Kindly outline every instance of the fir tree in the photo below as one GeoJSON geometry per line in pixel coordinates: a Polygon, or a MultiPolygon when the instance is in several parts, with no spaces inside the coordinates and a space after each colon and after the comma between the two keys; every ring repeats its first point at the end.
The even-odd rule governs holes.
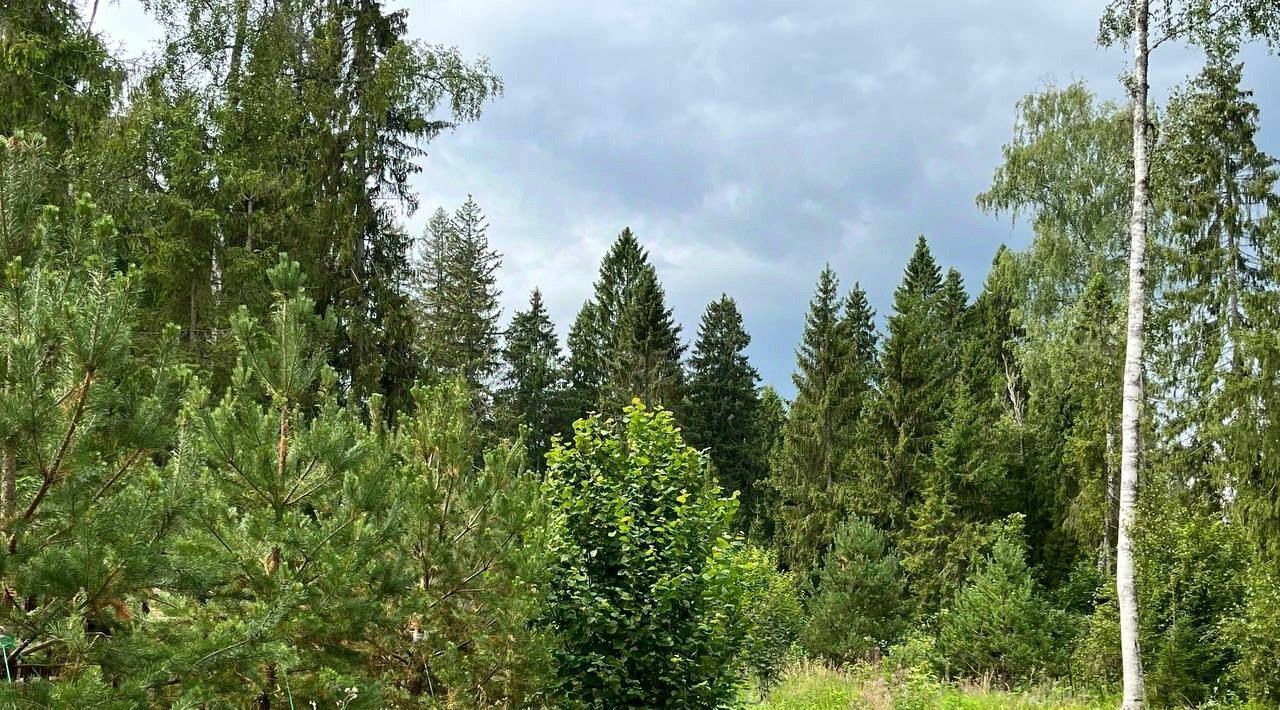
{"type": "Polygon", "coordinates": [[[757,393],[758,374],[744,353],[751,339],[743,327],[742,318],[733,299],[723,295],[708,306],[702,318],[697,341],[689,363],[690,370],[685,409],[686,423],[685,432],[691,445],[707,451],[723,489],[739,493],[740,508],[737,517],[739,528],[748,531],[758,513],[766,461],[767,448],[761,446],[763,431],[759,417],[760,399],[757,393]]]}
{"type": "Polygon", "coordinates": [[[544,304],[540,290],[534,288],[527,310],[515,313],[508,329],[503,353],[504,367],[503,383],[498,395],[499,405],[507,420],[522,429],[531,467],[537,470],[545,469],[545,453],[550,450],[552,436],[559,431],[563,391],[564,366],[554,328],[544,304]]]}

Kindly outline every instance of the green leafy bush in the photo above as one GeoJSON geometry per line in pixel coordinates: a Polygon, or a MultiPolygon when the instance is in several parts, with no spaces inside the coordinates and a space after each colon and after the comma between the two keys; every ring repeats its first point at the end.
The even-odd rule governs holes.
{"type": "Polygon", "coordinates": [[[774,555],[751,545],[737,555],[737,565],[740,569],[742,591],[741,618],[745,633],[743,661],[748,672],[752,674],[761,690],[767,690],[777,679],[792,654],[793,647],[804,627],[805,617],[798,586],[792,574],[778,571],[774,555]]]}
{"type": "Polygon", "coordinates": [[[1012,516],[997,533],[994,545],[979,571],[960,592],[951,606],[940,614],[938,644],[939,650],[952,672],[971,677],[991,676],[1005,684],[1027,679],[1037,670],[1053,665],[1058,652],[1054,632],[1060,616],[1041,598],[1025,559],[1025,548],[1021,535],[1021,516],[1012,516]]]}
{"type": "Polygon", "coordinates": [[[1227,621],[1224,628],[1225,635],[1238,657],[1231,669],[1233,675],[1253,699],[1274,704],[1280,701],[1280,666],[1275,655],[1280,647],[1280,574],[1263,563],[1256,565],[1249,577],[1244,596],[1243,608],[1238,616],[1227,621]]]}
{"type": "Polygon", "coordinates": [[[1234,652],[1222,637],[1221,623],[1238,615],[1240,600],[1244,597],[1247,551],[1239,526],[1227,523],[1221,512],[1199,500],[1187,500],[1163,490],[1163,486],[1151,486],[1141,502],[1140,517],[1143,523],[1135,534],[1136,581],[1138,586],[1141,641],[1149,701],[1162,705],[1196,705],[1214,696],[1229,682],[1228,671],[1234,652]]]}
{"type": "Polygon", "coordinates": [[[896,554],[891,548],[884,534],[868,521],[857,516],[846,519],[837,532],[833,547],[825,555],[816,593],[810,604],[811,619],[804,642],[808,649],[832,661],[845,662],[869,658],[895,640],[904,628],[910,614],[906,579],[896,554]]]}
{"type": "Polygon", "coordinates": [[[550,690],[554,704],[574,708],[717,708],[726,705],[736,692],[744,636],[739,619],[741,571],[736,569],[730,525],[736,505],[711,481],[705,456],[684,444],[669,411],[649,411],[636,400],[618,419],[595,416],[576,422],[572,444],[557,443],[549,455],[547,490],[559,532],[551,544],[552,572],[545,620],[558,643],[552,653],[556,675],[550,690]]]}

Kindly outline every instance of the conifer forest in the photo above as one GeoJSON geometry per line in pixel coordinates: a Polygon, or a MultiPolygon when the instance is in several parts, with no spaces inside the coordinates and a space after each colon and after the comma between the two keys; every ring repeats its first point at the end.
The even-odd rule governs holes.
{"type": "MultiPolygon", "coordinates": [[[[127,54],[99,28],[123,3],[92,0],[0,0],[0,708],[563,708],[567,709],[1280,708],[1280,165],[1259,137],[1280,119],[1263,113],[1248,79],[1280,65],[1278,0],[1099,0],[1079,46],[1114,60],[1110,83],[1043,82],[1001,110],[1010,126],[985,188],[962,205],[1010,240],[967,241],[989,268],[964,278],[934,234],[896,233],[891,298],[865,286],[882,270],[854,252],[825,254],[800,228],[786,237],[820,267],[798,274],[811,297],[776,350],[794,353],[791,377],[768,381],[752,358],[779,342],[740,300],[752,284],[726,280],[696,321],[678,322],[662,247],[640,223],[609,225],[595,278],[507,294],[497,235],[522,216],[487,214],[484,187],[455,204],[432,204],[417,181],[442,145],[461,140],[519,88],[481,53],[432,40],[433,3],[377,0],[135,0],[159,34],[142,58],[127,54]],[[551,287],[576,294],[577,314],[559,312],[551,287]]],[[[583,241],[547,233],[542,275],[583,254],[583,241]]]]}

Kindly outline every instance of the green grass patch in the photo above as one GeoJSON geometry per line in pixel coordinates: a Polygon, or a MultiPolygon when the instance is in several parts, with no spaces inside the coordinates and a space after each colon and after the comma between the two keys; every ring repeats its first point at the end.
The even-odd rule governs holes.
{"type": "Polygon", "coordinates": [[[1118,705],[1118,698],[1073,692],[1068,688],[1052,686],[1035,687],[1023,690],[1004,690],[967,683],[957,684],[944,683],[918,671],[890,672],[870,667],[836,670],[818,664],[805,663],[793,666],[765,697],[747,703],[752,710],[963,710],[1110,710],[1118,705]]]}

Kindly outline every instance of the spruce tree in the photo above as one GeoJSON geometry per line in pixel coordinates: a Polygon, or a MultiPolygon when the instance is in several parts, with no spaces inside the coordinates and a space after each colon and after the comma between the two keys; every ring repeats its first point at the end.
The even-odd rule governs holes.
{"type": "Polygon", "coordinates": [[[685,347],[679,339],[681,329],[666,304],[664,291],[652,266],[647,265],[639,274],[636,281],[627,292],[622,314],[616,326],[615,341],[610,364],[610,377],[604,392],[607,403],[621,403],[636,397],[654,406],[661,405],[674,409],[679,406],[684,386],[681,360],[685,347]]]}
{"type": "Polygon", "coordinates": [[[761,404],[757,390],[758,374],[744,353],[751,340],[743,327],[742,318],[733,299],[724,295],[709,304],[702,318],[696,343],[689,364],[690,371],[685,405],[686,435],[691,445],[706,450],[723,489],[739,494],[738,528],[748,532],[759,512],[763,483],[762,478],[767,472],[759,413],[761,404]]]}
{"type": "Polygon", "coordinates": [[[507,330],[503,355],[504,366],[503,381],[497,397],[502,416],[514,429],[509,434],[523,433],[531,467],[537,470],[545,469],[545,453],[550,450],[552,436],[560,431],[560,418],[563,401],[564,368],[557,339],[540,290],[534,288],[527,310],[515,313],[507,330]]]}
{"type": "Polygon", "coordinates": [[[476,393],[481,393],[497,370],[499,353],[499,291],[496,284],[496,274],[501,262],[500,255],[489,247],[486,222],[478,205],[470,197],[449,218],[439,209],[428,223],[426,250],[421,266],[424,351],[427,371],[437,380],[461,375],[476,393]]]}
{"type": "Polygon", "coordinates": [[[758,487],[758,511],[751,528],[752,536],[758,544],[772,546],[778,525],[780,505],[778,490],[772,484],[772,465],[776,449],[781,445],[783,429],[787,418],[787,404],[772,385],[765,385],[760,392],[757,419],[758,432],[756,436],[757,450],[756,454],[764,467],[765,477],[758,487]]]}
{"type": "Polygon", "coordinates": [[[1276,476],[1269,472],[1263,447],[1270,437],[1264,432],[1269,416],[1257,410],[1268,361],[1272,349],[1264,332],[1271,325],[1277,279],[1274,235],[1280,212],[1277,160],[1256,146],[1259,108],[1241,85],[1242,65],[1216,55],[1182,92],[1173,98],[1154,170],[1158,193],[1173,219],[1168,235],[1168,266],[1161,307],[1153,315],[1155,333],[1167,336],[1153,343],[1157,358],[1154,376],[1162,381],[1168,394],[1165,438],[1175,446],[1178,463],[1212,481],[1211,499],[1220,499],[1226,490],[1240,504],[1234,507],[1257,541],[1274,553],[1280,549],[1280,518],[1277,514],[1276,476]]]}
{"type": "Polygon", "coordinates": [[[666,304],[664,291],[646,252],[629,229],[624,229],[603,259],[592,297],[583,307],[569,333],[569,356],[568,361],[571,417],[581,416],[589,411],[618,411],[634,397],[672,407],[679,406],[683,385],[683,372],[680,362],[685,347],[679,340],[680,328],[666,304]]]}
{"type": "Polygon", "coordinates": [[[597,307],[593,301],[589,300],[583,304],[570,328],[567,339],[569,354],[566,360],[566,376],[567,386],[564,409],[560,422],[560,431],[567,432],[573,421],[589,412],[598,411],[606,376],[604,354],[597,336],[597,307]]]}
{"type": "Polygon", "coordinates": [[[772,459],[770,483],[777,492],[775,536],[784,564],[804,574],[814,572],[844,513],[843,489],[850,479],[851,458],[857,447],[860,415],[868,385],[869,364],[862,361],[857,333],[865,333],[866,322],[857,322],[869,315],[859,289],[842,301],[835,272],[828,266],[822,271],[808,312],[793,379],[797,392],[772,459]]]}
{"type": "Polygon", "coordinates": [[[624,228],[601,261],[598,278],[593,287],[593,300],[598,310],[596,322],[597,335],[602,338],[600,345],[602,352],[610,352],[617,347],[617,327],[621,322],[634,289],[650,266],[648,254],[630,229],[624,228]]]}
{"type": "Polygon", "coordinates": [[[903,524],[906,512],[916,501],[920,487],[920,479],[943,418],[943,405],[948,381],[953,371],[946,327],[941,316],[940,297],[943,287],[941,274],[924,238],[920,236],[901,283],[894,293],[893,314],[888,317],[888,332],[881,358],[881,383],[874,434],[877,439],[888,501],[885,525],[896,528],[903,524]]]}

